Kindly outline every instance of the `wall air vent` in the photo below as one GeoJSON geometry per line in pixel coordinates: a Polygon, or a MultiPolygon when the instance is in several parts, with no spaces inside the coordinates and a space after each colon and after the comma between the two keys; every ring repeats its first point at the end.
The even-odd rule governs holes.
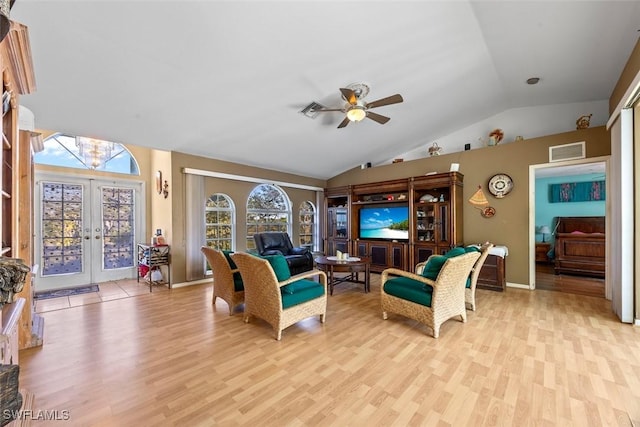
{"type": "Polygon", "coordinates": [[[319,110],[325,109],[326,107],[314,101],[308,105],[306,106],[301,110],[299,112],[307,117],[314,119],[316,118],[319,113],[318,109],[319,110]]]}
{"type": "Polygon", "coordinates": [[[586,157],[585,144],[584,140],[583,142],[579,142],[554,146],[549,147],[549,162],[555,162],[578,159],[582,159],[586,157]]]}

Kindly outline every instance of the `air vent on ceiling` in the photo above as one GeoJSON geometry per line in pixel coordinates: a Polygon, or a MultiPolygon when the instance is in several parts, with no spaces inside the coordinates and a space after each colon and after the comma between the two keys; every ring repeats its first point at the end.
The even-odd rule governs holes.
{"type": "Polygon", "coordinates": [[[319,113],[318,109],[319,110],[325,109],[326,107],[314,101],[309,104],[310,105],[305,106],[301,111],[300,109],[300,113],[310,118],[314,119],[319,113]]]}
{"type": "Polygon", "coordinates": [[[585,148],[585,142],[579,142],[554,146],[549,147],[549,162],[554,162],[578,159],[582,159],[586,157],[585,148]]]}

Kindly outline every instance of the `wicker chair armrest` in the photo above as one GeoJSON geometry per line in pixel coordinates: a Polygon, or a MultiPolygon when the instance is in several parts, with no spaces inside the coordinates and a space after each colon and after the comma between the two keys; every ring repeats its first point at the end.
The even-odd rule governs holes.
{"type": "Polygon", "coordinates": [[[387,281],[389,276],[399,276],[404,277],[424,283],[433,286],[435,285],[435,281],[421,275],[399,269],[393,268],[388,268],[383,271],[381,277],[381,283],[383,284],[387,281]]]}
{"type": "Polygon", "coordinates": [[[278,286],[281,287],[291,283],[299,280],[316,276],[320,277],[320,283],[326,287],[327,281],[327,276],[325,272],[317,269],[311,269],[313,270],[306,271],[290,277],[290,278],[280,282],[278,282],[278,286]]]}

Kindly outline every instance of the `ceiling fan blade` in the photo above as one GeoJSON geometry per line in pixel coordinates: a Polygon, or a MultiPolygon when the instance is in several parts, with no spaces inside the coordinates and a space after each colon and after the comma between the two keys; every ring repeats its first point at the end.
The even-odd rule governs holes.
{"type": "Polygon", "coordinates": [[[374,108],[386,105],[389,105],[403,102],[403,98],[400,94],[396,94],[391,96],[367,103],[365,105],[366,108],[374,108]]]}
{"type": "Polygon", "coordinates": [[[341,122],[337,128],[342,128],[346,127],[349,123],[350,122],[349,118],[345,117],[345,119],[341,122]]]}
{"type": "Polygon", "coordinates": [[[354,91],[352,89],[344,88],[340,88],[340,90],[343,96],[347,101],[348,103],[352,105],[356,105],[357,103],[357,98],[354,91]]]}
{"type": "Polygon", "coordinates": [[[370,111],[367,111],[365,116],[381,124],[383,124],[387,123],[390,119],[390,118],[370,111]]]}

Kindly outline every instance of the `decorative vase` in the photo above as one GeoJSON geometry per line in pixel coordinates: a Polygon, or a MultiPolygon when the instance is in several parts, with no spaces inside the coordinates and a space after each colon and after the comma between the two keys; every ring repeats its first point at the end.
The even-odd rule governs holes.
{"type": "Polygon", "coordinates": [[[428,150],[430,156],[436,156],[441,154],[442,149],[435,141],[429,149],[428,150]]]}
{"type": "Polygon", "coordinates": [[[0,257],[0,309],[4,304],[14,302],[15,296],[18,293],[23,289],[27,275],[30,271],[30,268],[26,265],[22,259],[14,258],[0,257]]]}

